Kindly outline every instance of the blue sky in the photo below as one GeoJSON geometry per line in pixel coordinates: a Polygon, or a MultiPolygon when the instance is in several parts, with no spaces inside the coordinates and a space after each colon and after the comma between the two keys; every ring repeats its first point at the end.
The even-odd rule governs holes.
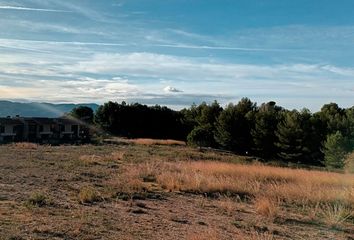
{"type": "Polygon", "coordinates": [[[307,107],[316,112],[325,103],[336,102],[343,107],[351,107],[354,100],[354,1],[314,0],[124,0],[106,0],[102,1],[86,0],[0,0],[0,99],[27,101],[70,102],[91,102],[102,103],[109,100],[167,105],[176,109],[205,101],[217,100],[223,105],[229,102],[236,102],[242,97],[248,97],[259,103],[274,100],[280,105],[289,108],[307,107]]]}

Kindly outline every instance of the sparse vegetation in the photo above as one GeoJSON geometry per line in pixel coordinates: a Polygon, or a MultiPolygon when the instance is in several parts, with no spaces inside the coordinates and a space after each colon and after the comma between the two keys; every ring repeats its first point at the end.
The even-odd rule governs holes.
{"type": "Polygon", "coordinates": [[[217,202],[217,206],[222,210],[229,215],[234,215],[236,211],[239,207],[239,200],[238,202],[235,198],[224,196],[223,196],[219,198],[217,202]]]}
{"type": "Polygon", "coordinates": [[[254,206],[256,211],[256,213],[265,218],[272,221],[276,218],[279,213],[279,205],[276,199],[273,199],[269,197],[264,197],[260,196],[256,198],[254,202],[254,206]]]}
{"type": "Polygon", "coordinates": [[[102,199],[97,191],[97,190],[92,187],[85,187],[81,188],[79,193],[78,195],[78,199],[80,203],[84,204],[88,204],[96,202],[102,200],[102,199]]]}
{"type": "Polygon", "coordinates": [[[113,151],[112,153],[103,155],[102,156],[93,154],[89,155],[81,155],[79,158],[80,161],[85,164],[100,164],[106,162],[119,162],[123,160],[124,156],[124,152],[113,151]]]}
{"type": "Polygon", "coordinates": [[[34,150],[36,150],[38,148],[38,144],[26,142],[20,142],[18,143],[13,143],[14,148],[19,149],[34,150]]]}
{"type": "Polygon", "coordinates": [[[270,166],[251,161],[247,158],[225,153],[195,149],[185,146],[126,144],[117,145],[47,146],[38,146],[30,151],[22,151],[12,145],[0,146],[0,177],[1,183],[0,212],[1,235],[7,238],[14,236],[33,239],[64,237],[69,239],[96,238],[114,239],[118,235],[125,239],[295,239],[306,239],[309,235],[315,240],[324,238],[346,240],[352,235],[354,222],[353,210],[354,202],[354,175],[315,170],[294,169],[270,166]]]}
{"type": "Polygon", "coordinates": [[[27,199],[26,205],[30,207],[42,207],[48,204],[48,200],[45,194],[37,192],[33,193],[32,193],[28,200],[27,199]]]}
{"type": "Polygon", "coordinates": [[[320,207],[319,216],[326,223],[331,226],[338,226],[354,216],[354,209],[350,206],[345,205],[340,203],[337,203],[333,204],[324,204],[320,207]]]}
{"type": "Polygon", "coordinates": [[[165,140],[155,139],[141,138],[137,138],[139,139],[135,139],[125,140],[131,143],[133,143],[143,145],[178,145],[182,146],[186,145],[186,143],[182,141],[173,140],[169,139],[165,140]]]}
{"type": "Polygon", "coordinates": [[[211,229],[209,229],[206,231],[195,233],[189,233],[187,236],[187,240],[218,240],[222,238],[220,234],[215,230],[211,229]]]}
{"type": "Polygon", "coordinates": [[[265,232],[249,231],[251,232],[245,233],[241,233],[240,239],[249,240],[273,240],[277,238],[271,233],[265,232]]]}

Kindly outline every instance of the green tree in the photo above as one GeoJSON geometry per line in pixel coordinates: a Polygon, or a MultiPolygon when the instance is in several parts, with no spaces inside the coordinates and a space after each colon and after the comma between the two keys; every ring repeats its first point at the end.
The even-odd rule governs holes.
{"type": "Polygon", "coordinates": [[[350,107],[352,108],[346,109],[346,131],[345,136],[347,137],[348,141],[348,147],[350,151],[354,151],[354,107],[350,107]]]}
{"type": "Polygon", "coordinates": [[[322,144],[325,139],[323,132],[326,132],[325,127],[323,123],[316,114],[312,114],[306,109],[301,112],[303,136],[303,145],[308,151],[303,154],[302,161],[303,163],[313,165],[322,165],[323,161],[322,144]]]}
{"type": "Polygon", "coordinates": [[[269,103],[261,105],[257,110],[251,117],[254,123],[251,132],[254,148],[255,154],[261,157],[266,158],[270,158],[275,156],[277,151],[275,144],[277,138],[275,133],[280,118],[279,114],[282,108],[277,106],[275,102],[269,102],[269,103]]]}
{"type": "Polygon", "coordinates": [[[214,138],[215,127],[217,119],[222,111],[222,109],[217,101],[215,101],[209,105],[204,102],[198,106],[194,105],[188,110],[183,110],[184,122],[189,126],[193,126],[192,130],[188,136],[187,139],[190,144],[207,147],[216,147],[217,144],[214,138]],[[204,137],[206,139],[201,139],[204,137]]]}
{"type": "Polygon", "coordinates": [[[282,115],[282,119],[278,125],[276,133],[277,139],[276,145],[278,148],[278,156],[285,161],[296,162],[304,161],[303,160],[304,155],[309,153],[309,149],[304,145],[305,139],[305,132],[303,131],[301,113],[295,110],[291,111],[285,111],[282,115]]]}
{"type": "Polygon", "coordinates": [[[326,135],[330,134],[334,134],[338,131],[340,131],[343,135],[346,130],[346,122],[345,109],[340,108],[337,103],[329,103],[331,104],[326,104],[322,107],[320,112],[318,113],[321,119],[326,125],[326,135]]]}
{"type": "Polygon", "coordinates": [[[215,141],[214,138],[214,131],[213,127],[209,124],[205,124],[205,125],[195,127],[188,136],[187,139],[188,143],[192,145],[195,145],[201,147],[209,147],[214,146],[215,141]]]}
{"type": "Polygon", "coordinates": [[[93,110],[89,107],[83,106],[79,106],[79,107],[72,109],[72,111],[68,114],[71,116],[75,118],[90,124],[93,123],[94,115],[94,114],[93,110]]]}
{"type": "Polygon", "coordinates": [[[218,119],[216,124],[216,128],[215,139],[223,148],[235,151],[241,154],[245,154],[251,150],[252,146],[252,137],[251,135],[252,121],[246,116],[256,110],[256,104],[251,102],[248,98],[243,98],[237,105],[229,104],[220,115],[218,119]]]}
{"type": "Polygon", "coordinates": [[[198,119],[196,119],[199,125],[205,125],[210,124],[213,128],[215,125],[216,121],[223,109],[222,109],[217,101],[214,101],[212,104],[208,105],[206,103],[202,103],[199,107],[198,105],[198,115],[195,117],[198,119]]]}
{"type": "Polygon", "coordinates": [[[343,136],[338,130],[336,133],[328,135],[326,141],[325,141],[323,150],[324,156],[324,163],[326,167],[332,169],[339,168],[343,168],[344,164],[344,160],[348,152],[346,139],[343,136]]]}

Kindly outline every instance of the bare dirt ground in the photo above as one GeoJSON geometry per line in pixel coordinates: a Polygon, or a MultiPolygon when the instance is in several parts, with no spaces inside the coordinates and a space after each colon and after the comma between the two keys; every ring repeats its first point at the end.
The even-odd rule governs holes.
{"type": "Polygon", "coordinates": [[[287,208],[283,207],[275,219],[270,220],[256,214],[252,202],[219,197],[208,197],[198,194],[164,191],[159,189],[140,195],[132,195],[127,198],[121,196],[109,183],[119,175],[124,167],[155,159],[163,161],[217,161],[236,162],[245,161],[242,157],[212,153],[202,153],[184,146],[148,146],[129,144],[128,145],[80,146],[39,146],[32,149],[12,145],[0,146],[0,239],[146,239],[303,239],[354,239],[354,224],[350,221],[336,227],[312,220],[287,208]],[[83,201],[79,194],[85,188],[95,189],[96,195],[92,201],[83,201]],[[111,153],[124,153],[118,156],[111,153]],[[42,202],[38,195],[43,196],[42,202]],[[105,157],[109,160],[101,161],[105,157]],[[88,156],[94,156],[87,160],[88,156]]]}

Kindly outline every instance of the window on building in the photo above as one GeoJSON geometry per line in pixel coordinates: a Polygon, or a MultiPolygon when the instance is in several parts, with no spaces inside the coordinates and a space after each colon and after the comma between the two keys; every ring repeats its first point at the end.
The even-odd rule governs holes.
{"type": "Polygon", "coordinates": [[[29,125],[29,132],[36,132],[37,126],[35,125],[29,125]]]}
{"type": "Polygon", "coordinates": [[[75,133],[73,134],[77,134],[78,132],[78,125],[72,125],[71,127],[71,131],[75,133]]]}

